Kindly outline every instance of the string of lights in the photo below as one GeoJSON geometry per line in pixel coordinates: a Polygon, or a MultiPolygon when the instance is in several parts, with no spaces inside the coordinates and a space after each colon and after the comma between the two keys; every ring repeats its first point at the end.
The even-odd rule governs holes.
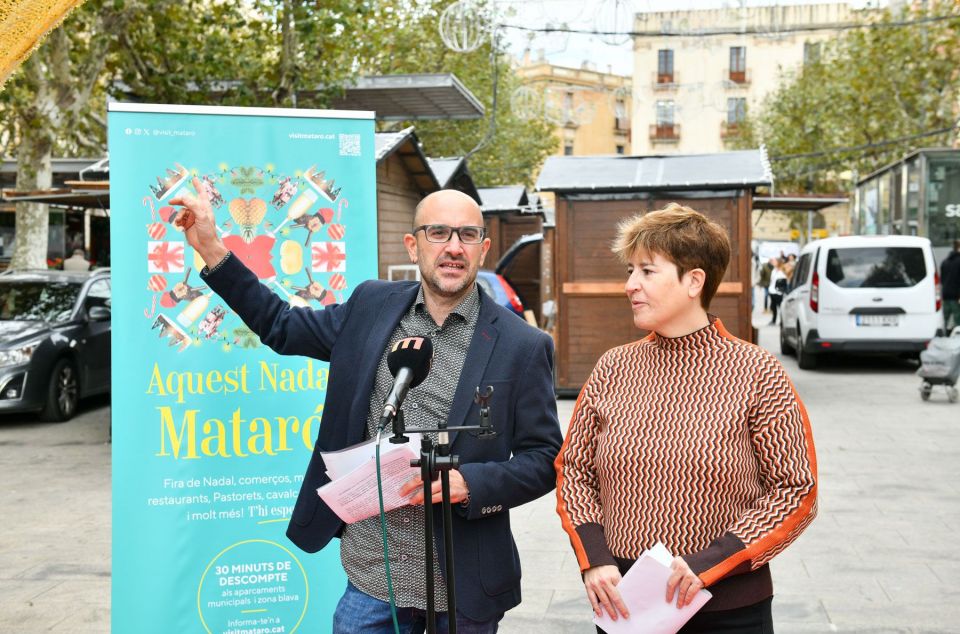
{"type": "Polygon", "coordinates": [[[534,27],[504,23],[497,25],[502,28],[518,30],[535,33],[560,33],[596,36],[620,36],[657,38],[662,37],[703,37],[725,35],[740,35],[755,34],[759,35],[782,34],[800,32],[837,31],[862,29],[898,28],[945,21],[949,20],[960,21],[960,15],[946,15],[944,16],[931,16],[910,20],[901,20],[882,22],[845,22],[818,24],[785,26],[750,26],[677,30],[615,31],[606,31],[586,29],[577,29],[565,26],[552,26],[534,27]]]}

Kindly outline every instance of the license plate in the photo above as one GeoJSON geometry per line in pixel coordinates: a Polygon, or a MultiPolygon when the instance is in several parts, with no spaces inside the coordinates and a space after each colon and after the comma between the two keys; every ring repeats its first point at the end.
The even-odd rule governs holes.
{"type": "Polygon", "coordinates": [[[899,325],[899,315],[856,315],[856,325],[864,327],[895,327],[899,325]]]}

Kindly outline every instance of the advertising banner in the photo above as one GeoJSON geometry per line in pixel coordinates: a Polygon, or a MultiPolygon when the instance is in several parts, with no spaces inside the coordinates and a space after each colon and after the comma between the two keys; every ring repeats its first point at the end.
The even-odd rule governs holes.
{"type": "Polygon", "coordinates": [[[199,274],[204,265],[174,224],[177,211],[168,202],[181,192],[192,192],[195,177],[209,195],[223,242],[259,279],[294,306],[322,307],[344,301],[360,282],[377,276],[374,132],[372,113],[360,112],[110,104],[109,113],[113,342],[112,375],[113,492],[112,557],[112,628],[113,632],[243,634],[329,631],[333,609],[346,584],[336,544],[308,557],[285,538],[285,531],[322,418],[328,371],[325,362],[273,354],[205,284],[199,274]]]}

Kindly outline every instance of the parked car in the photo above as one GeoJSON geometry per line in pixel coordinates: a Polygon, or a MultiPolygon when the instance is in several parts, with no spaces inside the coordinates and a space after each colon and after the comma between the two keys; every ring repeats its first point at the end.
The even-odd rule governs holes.
{"type": "Polygon", "coordinates": [[[108,391],[110,387],[111,323],[109,268],[89,272],[37,271],[3,273],[0,277],[0,413],[38,412],[45,421],[66,421],[74,415],[80,398],[108,391]]]}
{"type": "Polygon", "coordinates": [[[481,269],[478,273],[477,280],[483,290],[499,304],[523,318],[525,308],[523,298],[517,293],[508,276],[511,265],[520,253],[530,245],[542,243],[543,237],[542,232],[522,236],[515,241],[500,258],[494,270],[481,269]]]}
{"type": "Polygon", "coordinates": [[[815,368],[819,356],[827,353],[852,352],[903,353],[916,357],[943,328],[942,298],[939,275],[929,239],[911,236],[852,236],[828,238],[810,243],[802,250],[781,306],[780,343],[783,354],[796,354],[799,366],[804,369],[815,368]]]}
{"type": "Polygon", "coordinates": [[[503,276],[493,271],[482,269],[478,271],[477,282],[486,294],[492,298],[496,303],[501,305],[522,318],[524,307],[518,295],[515,290],[503,276]]]}

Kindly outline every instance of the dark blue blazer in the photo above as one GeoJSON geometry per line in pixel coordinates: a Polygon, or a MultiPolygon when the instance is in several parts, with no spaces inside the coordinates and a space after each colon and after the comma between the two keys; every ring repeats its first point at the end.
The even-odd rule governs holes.
{"type": "MultiPolygon", "coordinates": [[[[460,457],[460,471],[470,490],[469,509],[454,513],[453,535],[458,611],[474,620],[488,620],[520,603],[520,563],[509,525],[509,510],[550,492],[555,486],[554,460],[562,443],[553,388],[553,340],[494,302],[481,292],[479,317],[451,408],[447,425],[477,424],[479,407],[472,401],[477,386],[494,386],[490,419],[499,435],[493,440],[479,440],[466,432],[452,434],[452,452],[460,457]]],[[[291,541],[306,552],[317,552],[342,531],[343,523],[318,496],[315,489],[328,482],[320,452],[342,449],[365,440],[366,421],[378,363],[396,326],[417,297],[419,283],[371,281],[360,284],[347,302],[320,310],[293,308],[264,285],[233,255],[205,280],[267,345],[280,354],[308,356],[331,363],[323,416],[317,440],[287,532],[291,541]]],[[[434,513],[440,561],[444,558],[440,512],[434,513]]]]}

